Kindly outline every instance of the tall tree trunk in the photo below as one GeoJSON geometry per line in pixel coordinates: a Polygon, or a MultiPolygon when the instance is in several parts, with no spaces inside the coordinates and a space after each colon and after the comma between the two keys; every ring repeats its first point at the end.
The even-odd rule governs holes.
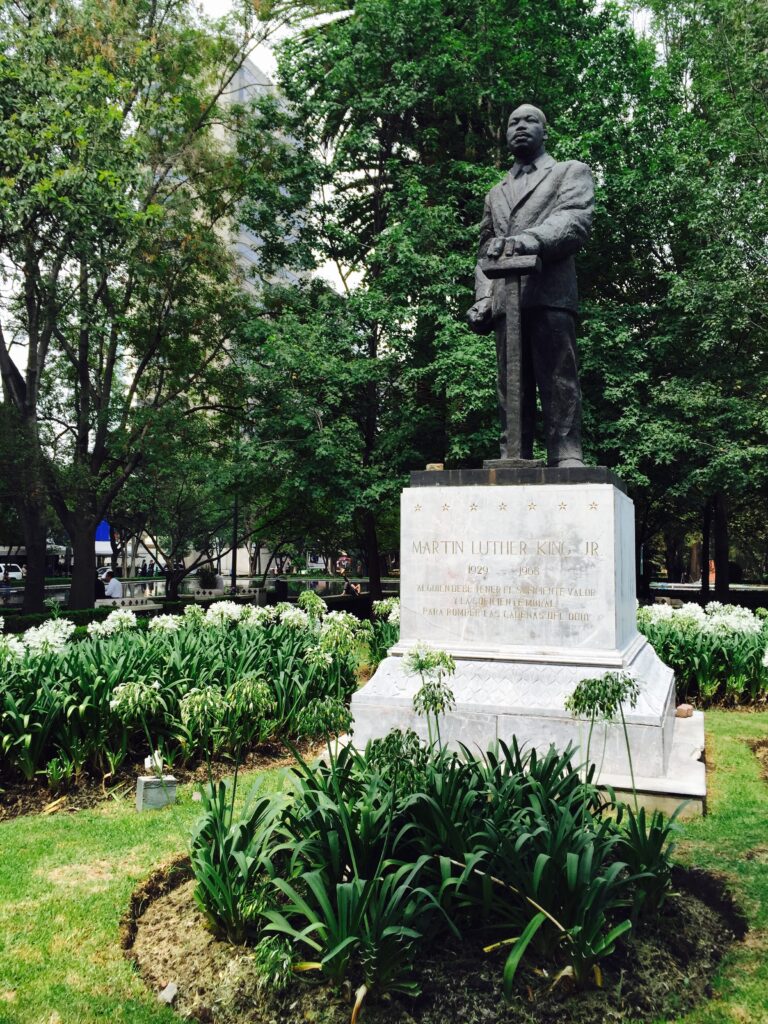
{"type": "Polygon", "coordinates": [[[233,505],[232,534],[231,573],[231,587],[233,594],[236,593],[237,585],[237,568],[239,517],[239,512],[238,495],[235,493],[233,505]]]}
{"type": "Polygon", "coordinates": [[[95,551],[95,525],[91,525],[87,521],[79,520],[68,531],[72,542],[74,561],[72,581],[69,600],[69,609],[91,608],[94,604],[95,592],[96,558],[95,551]]]}
{"type": "Polygon", "coordinates": [[[368,511],[364,515],[364,540],[368,565],[370,595],[373,600],[378,600],[382,598],[383,594],[381,580],[381,563],[375,518],[372,512],[368,511]]]}
{"type": "Polygon", "coordinates": [[[18,508],[25,540],[27,573],[25,582],[23,603],[22,612],[40,612],[44,610],[46,557],[46,538],[47,534],[44,511],[44,506],[34,500],[32,495],[19,503],[18,508]]]}
{"type": "Polygon", "coordinates": [[[729,550],[726,496],[721,492],[715,496],[714,505],[714,548],[715,570],[715,599],[727,604],[729,597],[729,550]]]}
{"type": "Polygon", "coordinates": [[[701,588],[701,597],[703,601],[708,600],[710,592],[709,572],[710,564],[710,543],[712,511],[712,504],[711,500],[707,500],[703,510],[702,531],[702,542],[701,559],[702,565],[701,588]]]}

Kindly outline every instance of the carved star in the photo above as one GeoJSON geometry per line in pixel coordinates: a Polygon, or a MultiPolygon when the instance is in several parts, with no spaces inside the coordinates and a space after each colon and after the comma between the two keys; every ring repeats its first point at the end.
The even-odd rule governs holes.
{"type": "Polygon", "coordinates": [[[565,502],[561,502],[558,509],[562,511],[567,510],[567,505],[565,502]]]}
{"type": "Polygon", "coordinates": [[[589,505],[589,509],[594,511],[598,510],[598,504],[595,500],[589,505]]]}
{"type": "Polygon", "coordinates": [[[502,511],[507,511],[507,507],[506,503],[502,502],[499,505],[499,510],[502,511]]]}
{"type": "Polygon", "coordinates": [[[414,509],[415,512],[419,512],[423,509],[422,508],[421,504],[417,504],[414,509]]]}
{"type": "Polygon", "coordinates": [[[473,511],[477,511],[478,507],[476,503],[472,502],[470,506],[470,511],[475,512],[473,511]]]}
{"type": "Polygon", "coordinates": [[[444,512],[450,510],[450,504],[449,506],[446,502],[444,505],[443,503],[442,509],[444,512]]]}
{"type": "Polygon", "coordinates": [[[528,505],[528,510],[531,511],[535,510],[537,506],[535,502],[529,502],[528,505]]]}

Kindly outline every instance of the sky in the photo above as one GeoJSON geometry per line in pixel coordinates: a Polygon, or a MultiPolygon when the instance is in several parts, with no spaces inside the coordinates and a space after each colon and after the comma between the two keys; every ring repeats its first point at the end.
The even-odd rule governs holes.
{"type": "MultiPolygon", "coordinates": [[[[276,69],[276,63],[270,48],[262,45],[255,48],[250,58],[265,74],[274,80],[276,69]]],[[[206,15],[213,17],[219,17],[228,13],[232,8],[231,0],[197,0],[206,15]]]]}

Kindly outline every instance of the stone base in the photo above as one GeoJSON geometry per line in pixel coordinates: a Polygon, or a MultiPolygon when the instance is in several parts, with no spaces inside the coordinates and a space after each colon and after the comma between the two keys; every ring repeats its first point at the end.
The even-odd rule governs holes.
{"type": "MultiPolygon", "coordinates": [[[[706,765],[703,759],[705,745],[704,714],[696,711],[692,717],[685,719],[675,719],[669,762],[665,776],[657,777],[634,774],[638,803],[649,811],[660,810],[669,815],[684,801],[686,805],[678,817],[682,820],[698,817],[706,813],[706,765]]],[[[632,802],[632,779],[628,775],[603,771],[599,778],[600,784],[613,787],[618,798],[628,803],[632,802]]]]}
{"type": "MultiPolygon", "coordinates": [[[[580,680],[603,675],[607,668],[597,664],[549,664],[458,658],[455,675],[447,681],[455,697],[456,709],[440,719],[441,739],[453,748],[460,744],[483,751],[498,739],[510,742],[513,736],[521,743],[545,752],[551,744],[562,750],[570,743],[580,748],[580,758],[585,756],[590,722],[573,718],[563,705],[580,680]]],[[[632,675],[640,686],[640,697],[635,708],[624,708],[635,774],[649,776],[663,775],[669,763],[675,726],[673,671],[663,664],[646,641],[616,669],[632,675]]],[[[402,657],[390,656],[382,662],[373,677],[352,699],[355,743],[362,746],[370,739],[385,735],[392,728],[410,729],[427,739],[427,722],[413,712],[412,699],[421,684],[420,677],[405,674],[402,657]]],[[[620,723],[596,723],[592,734],[590,758],[605,771],[627,775],[629,770],[624,733],[620,723]]]]}
{"type": "Polygon", "coordinates": [[[172,776],[165,776],[161,779],[156,776],[140,776],[137,781],[136,798],[136,809],[140,812],[146,810],[159,809],[168,805],[175,803],[176,798],[177,780],[172,776]]]}
{"type": "MultiPolygon", "coordinates": [[[[518,743],[544,753],[551,744],[562,750],[570,743],[579,748],[574,762],[585,759],[589,722],[572,718],[562,704],[580,678],[601,674],[601,667],[552,666],[548,682],[542,666],[459,661],[455,675],[448,681],[458,704],[454,711],[440,718],[441,741],[455,750],[461,743],[474,751],[484,751],[499,738],[509,743],[514,735],[518,743]]],[[[641,696],[636,709],[625,708],[638,801],[649,810],[660,809],[669,814],[683,801],[689,801],[682,817],[699,816],[706,811],[706,768],[702,759],[704,748],[704,715],[698,711],[690,719],[675,719],[671,689],[661,714],[652,706],[654,693],[661,697],[672,674],[647,645],[629,668],[641,685],[641,696]]],[[[413,712],[412,701],[421,679],[403,673],[401,657],[389,657],[382,663],[373,678],[352,697],[353,743],[362,749],[368,740],[386,735],[391,728],[412,729],[426,742],[428,737],[426,720],[413,712]]],[[[620,800],[632,801],[632,783],[621,722],[594,727],[589,759],[597,765],[597,784],[613,787],[620,800]]]]}
{"type": "Polygon", "coordinates": [[[483,465],[483,470],[532,469],[544,468],[545,464],[544,460],[502,457],[497,459],[484,460],[483,465]]]}
{"type": "MultiPolygon", "coordinates": [[[[644,792],[703,799],[702,765],[683,772],[675,759],[689,761],[688,754],[673,755],[686,731],[675,727],[673,674],[636,628],[633,506],[621,482],[605,467],[548,468],[531,466],[411,473],[411,485],[401,496],[401,582],[400,639],[366,686],[351,699],[357,747],[396,728],[411,728],[426,740],[427,722],[413,713],[412,700],[422,680],[405,674],[403,656],[422,643],[448,652],[456,661],[456,674],[447,681],[455,697],[455,710],[440,718],[441,741],[483,751],[501,739],[545,751],[552,745],[561,750],[571,744],[579,749],[575,761],[586,760],[589,721],[573,719],[564,704],[580,681],[614,671],[634,677],[640,694],[635,708],[623,708],[635,776],[644,792]]],[[[598,766],[601,780],[628,789],[629,763],[622,722],[594,725],[588,758],[598,766]]]]}

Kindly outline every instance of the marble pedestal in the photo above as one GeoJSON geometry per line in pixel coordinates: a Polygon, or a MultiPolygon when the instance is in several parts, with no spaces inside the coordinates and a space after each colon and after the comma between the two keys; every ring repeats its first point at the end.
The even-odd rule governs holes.
{"type": "MultiPolygon", "coordinates": [[[[619,670],[635,677],[641,693],[635,708],[624,707],[635,774],[648,791],[704,802],[703,719],[697,715],[686,729],[676,730],[673,675],[636,628],[633,506],[620,481],[605,469],[510,469],[412,473],[412,485],[401,498],[401,635],[368,684],[352,697],[356,746],[399,726],[426,735],[426,723],[412,712],[412,699],[421,679],[405,674],[402,655],[419,643],[449,651],[456,660],[456,672],[450,681],[457,707],[440,721],[443,740],[483,749],[499,737],[543,749],[575,743],[585,757],[588,722],[575,720],[563,705],[580,680],[619,670]]],[[[621,723],[595,727],[590,755],[600,769],[600,781],[622,787],[630,771],[621,723]]]]}

